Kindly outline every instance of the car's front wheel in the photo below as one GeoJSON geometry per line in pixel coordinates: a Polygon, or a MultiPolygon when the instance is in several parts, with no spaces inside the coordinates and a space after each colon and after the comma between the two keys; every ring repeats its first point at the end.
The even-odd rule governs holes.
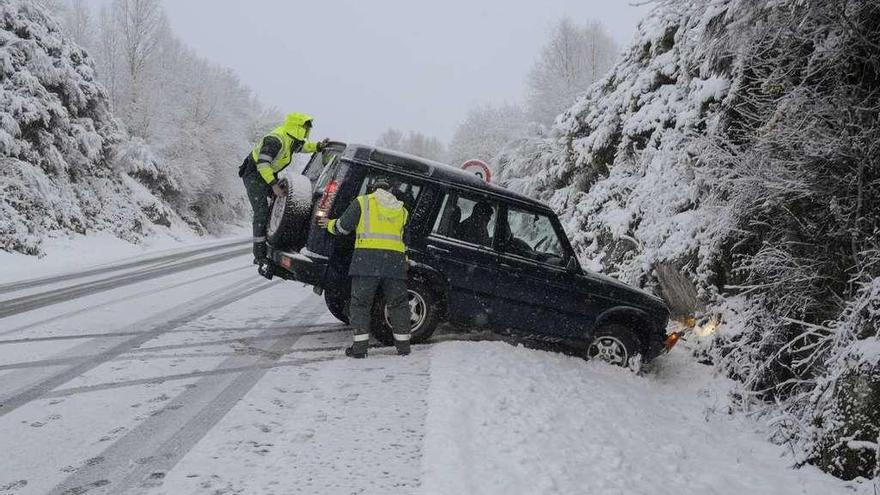
{"type": "Polygon", "coordinates": [[[613,365],[627,367],[635,364],[639,361],[642,350],[640,342],[632,329],[625,325],[618,323],[611,323],[597,329],[587,349],[586,358],[591,359],[599,359],[613,365]]]}
{"type": "MultiPolygon", "coordinates": [[[[440,317],[439,300],[433,291],[424,283],[417,281],[409,281],[408,286],[408,302],[410,313],[410,321],[411,343],[420,343],[426,341],[432,336],[438,325],[440,317]]],[[[381,297],[374,312],[372,332],[376,339],[386,345],[394,345],[393,334],[387,310],[381,297]]]]}

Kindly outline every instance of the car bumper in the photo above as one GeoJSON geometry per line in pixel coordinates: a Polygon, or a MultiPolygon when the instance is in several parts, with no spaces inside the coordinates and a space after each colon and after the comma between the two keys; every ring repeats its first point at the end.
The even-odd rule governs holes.
{"type": "Polygon", "coordinates": [[[293,253],[275,249],[270,246],[268,249],[268,256],[276,267],[275,274],[285,279],[298,281],[311,285],[320,286],[324,277],[325,271],[327,265],[326,260],[319,257],[311,257],[305,254],[299,253],[293,253]]]}

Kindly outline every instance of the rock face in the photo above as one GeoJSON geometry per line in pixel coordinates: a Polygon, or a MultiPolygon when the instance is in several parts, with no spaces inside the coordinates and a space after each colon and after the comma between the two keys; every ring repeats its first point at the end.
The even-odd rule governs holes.
{"type": "Polygon", "coordinates": [[[717,367],[743,384],[736,392],[737,406],[762,409],[776,416],[774,439],[791,444],[799,462],[812,462],[843,478],[877,477],[878,427],[876,415],[880,352],[876,315],[880,302],[880,130],[880,3],[854,0],[836,2],[705,0],[667,0],[659,1],[616,66],[558,118],[548,136],[516,142],[494,160],[499,179],[509,187],[549,202],[560,214],[579,255],[588,266],[664,295],[679,314],[723,314],[723,324],[710,352],[717,367]],[[855,318],[868,310],[872,317],[855,318]]]}
{"type": "Polygon", "coordinates": [[[173,195],[176,186],[143,144],[132,140],[111,113],[104,90],[95,80],[91,63],[85,52],[62,36],[61,29],[41,8],[28,1],[2,0],[0,4],[0,249],[39,255],[42,239],[55,232],[109,231],[126,240],[137,241],[161,226],[187,228],[160,195],[173,195]]]}

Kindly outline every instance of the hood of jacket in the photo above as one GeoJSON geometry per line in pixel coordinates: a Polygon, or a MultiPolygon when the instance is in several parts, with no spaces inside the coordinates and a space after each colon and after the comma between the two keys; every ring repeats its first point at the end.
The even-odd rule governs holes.
{"type": "Polygon", "coordinates": [[[284,132],[299,140],[304,141],[308,138],[309,130],[306,126],[307,122],[313,122],[313,117],[307,114],[301,113],[289,113],[286,117],[283,125],[281,126],[284,132]]]}
{"type": "Polygon", "coordinates": [[[399,200],[390,192],[384,189],[378,189],[372,194],[381,207],[392,209],[397,209],[403,207],[403,203],[399,200]]]}

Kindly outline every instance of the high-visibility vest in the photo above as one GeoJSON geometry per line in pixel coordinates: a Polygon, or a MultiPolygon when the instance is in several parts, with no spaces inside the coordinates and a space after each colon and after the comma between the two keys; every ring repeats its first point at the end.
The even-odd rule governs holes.
{"type": "Polygon", "coordinates": [[[357,197],[361,212],[360,218],[355,232],[356,236],[355,249],[376,249],[394,251],[404,253],[406,249],[403,240],[403,232],[409,214],[403,206],[396,208],[388,208],[381,205],[372,194],[357,197]]]}
{"type": "Polygon", "coordinates": [[[313,153],[317,150],[317,143],[307,141],[308,131],[305,126],[305,122],[312,121],[311,117],[305,114],[295,114],[288,115],[284,124],[276,128],[267,135],[277,138],[281,143],[281,148],[275,157],[265,157],[261,160],[260,154],[263,143],[263,139],[257,142],[252,151],[251,156],[255,164],[258,164],[257,170],[267,183],[273,182],[276,174],[288,166],[292,159],[294,141],[303,142],[302,152],[313,153]],[[270,160],[268,164],[260,163],[270,160]]]}

